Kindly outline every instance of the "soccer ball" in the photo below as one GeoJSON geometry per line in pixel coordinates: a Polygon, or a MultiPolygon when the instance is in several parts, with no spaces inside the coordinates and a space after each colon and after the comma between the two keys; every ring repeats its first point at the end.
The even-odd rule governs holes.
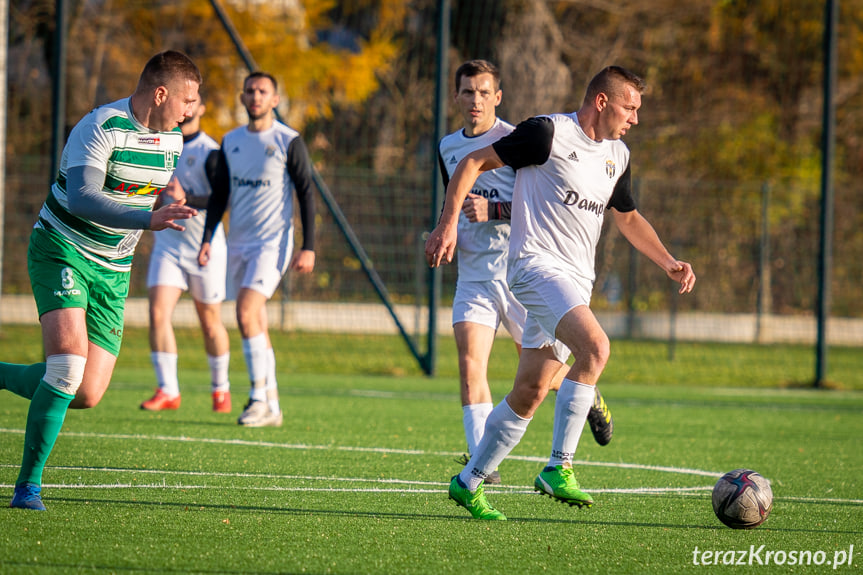
{"type": "Polygon", "coordinates": [[[713,509],[718,519],[727,526],[736,529],[749,529],[761,525],[768,517],[772,509],[773,496],[769,481],[755,471],[748,469],[736,469],[725,474],[719,479],[712,491],[712,501],[713,509]]]}

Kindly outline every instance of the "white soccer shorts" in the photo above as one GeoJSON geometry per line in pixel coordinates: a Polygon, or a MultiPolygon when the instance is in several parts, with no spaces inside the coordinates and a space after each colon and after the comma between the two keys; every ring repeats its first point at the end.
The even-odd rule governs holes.
{"type": "Polygon", "coordinates": [[[252,289],[270,298],[278,287],[290,263],[290,258],[293,251],[293,239],[291,238],[286,245],[273,243],[257,245],[233,246],[229,243],[228,250],[228,263],[227,290],[228,298],[235,300],[241,288],[252,289]]]}
{"type": "Polygon", "coordinates": [[[504,280],[489,280],[485,281],[457,281],[452,310],[452,323],[469,322],[486,326],[494,330],[502,323],[515,342],[520,344],[522,340],[523,328],[526,317],[526,310],[511,293],[504,280]]]}
{"type": "Polygon", "coordinates": [[[556,359],[565,364],[570,355],[570,350],[555,337],[556,328],[562,317],[570,310],[580,305],[589,306],[593,282],[554,270],[547,269],[541,270],[529,269],[520,271],[513,279],[511,291],[527,310],[527,314],[522,341],[523,348],[541,348],[553,346],[556,359]]]}
{"type": "Polygon", "coordinates": [[[187,253],[180,253],[176,250],[167,250],[156,247],[150,257],[147,279],[147,287],[162,286],[176,287],[184,291],[188,291],[195,301],[206,304],[212,304],[224,301],[226,294],[226,270],[227,254],[225,249],[213,249],[207,266],[202,267],[197,264],[197,254],[187,253]]]}

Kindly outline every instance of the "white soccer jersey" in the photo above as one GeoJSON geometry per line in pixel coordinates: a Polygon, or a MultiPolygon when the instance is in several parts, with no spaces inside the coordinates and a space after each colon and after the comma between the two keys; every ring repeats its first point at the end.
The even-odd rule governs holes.
{"type": "Polygon", "coordinates": [[[522,269],[557,269],[579,276],[591,282],[595,280],[594,259],[606,207],[613,207],[624,213],[636,208],[631,196],[628,147],[620,140],[594,141],[585,134],[578,123],[577,115],[573,113],[536,117],[521,123],[511,135],[495,144],[494,148],[503,162],[517,169],[513,205],[508,280],[511,285],[522,269]]]}
{"type": "Polygon", "coordinates": [[[225,135],[222,146],[231,176],[229,203],[230,212],[228,240],[229,245],[239,247],[283,242],[286,234],[293,235],[293,185],[286,168],[289,146],[299,133],[282,123],[275,122],[270,129],[260,132],[252,132],[245,126],[233,130],[225,135]]]}
{"type": "Polygon", "coordinates": [[[134,251],[143,230],[115,228],[80,218],[69,212],[66,188],[66,175],[71,167],[91,166],[107,173],[102,191],[109,199],[129,207],[149,211],[170,179],[183,148],[182,132],[178,128],[169,132],[154,131],[140,124],[133,115],[129,97],[94,109],[72,129],[63,153],[58,177],[41,209],[36,227],[53,229],[65,237],[84,257],[115,271],[130,271],[134,251]]]}
{"type": "MultiPolygon", "coordinates": [[[[510,222],[502,220],[492,220],[485,222],[470,222],[463,212],[459,215],[457,249],[458,281],[482,281],[490,279],[505,279],[510,238],[510,222]]],[[[489,145],[513,131],[515,127],[497,118],[495,123],[489,131],[474,137],[467,137],[461,129],[442,138],[439,147],[439,159],[450,178],[458,164],[469,153],[489,145]]],[[[511,202],[516,176],[512,168],[504,167],[481,174],[477,179],[471,192],[495,202],[511,202]]]]}
{"type": "MultiPolygon", "coordinates": [[[[211,151],[219,149],[219,144],[205,133],[199,132],[194,138],[186,142],[174,174],[188,197],[208,197],[211,193],[210,183],[206,171],[206,161],[211,151]]],[[[179,222],[186,231],[177,231],[170,228],[154,233],[154,252],[159,251],[169,252],[181,258],[192,258],[196,261],[201,244],[206,216],[206,210],[199,210],[197,216],[179,222]]],[[[218,226],[211,241],[213,250],[225,251],[225,237],[223,226],[218,226]]]]}

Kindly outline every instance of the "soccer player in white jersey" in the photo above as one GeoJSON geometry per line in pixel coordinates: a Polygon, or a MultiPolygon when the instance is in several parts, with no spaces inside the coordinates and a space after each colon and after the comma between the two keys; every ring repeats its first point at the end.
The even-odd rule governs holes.
{"type": "Polygon", "coordinates": [[[183,153],[170,184],[156,202],[164,203],[185,198],[186,204],[199,210],[198,215],[185,222],[186,231],[164,230],[155,234],[153,249],[150,257],[147,280],[149,305],[149,337],[152,361],[158,384],[155,395],[141,404],[141,408],[149,411],[172,410],[180,408],[181,398],[177,372],[178,348],[172,324],[172,314],[182,293],[187,290],[192,297],[201,327],[211,375],[212,411],[228,414],[231,410],[229,375],[229,337],[221,318],[221,303],[224,299],[227,250],[223,226],[218,226],[212,239],[211,259],[206,267],[199,266],[197,258],[204,227],[205,213],[218,158],[218,143],[200,129],[201,119],[207,108],[200,100],[193,109],[192,116],[181,124],[184,142],[183,153]]]}
{"type": "Polygon", "coordinates": [[[30,365],[0,363],[0,389],[4,388],[31,400],[26,425],[22,463],[10,507],[45,511],[41,496],[42,472],[63,424],[68,408],[89,408],[98,404],[109,384],[121,345],[124,307],[134,249],[143,230],[184,229],[174,221],[188,219],[198,213],[182,200],[152,210],[158,194],[167,186],[182,151],[182,134],[177,126],[191,115],[202,79],[198,68],[185,54],[169,50],[153,56],[145,66],[133,95],[95,109],[73,127],[63,151],[59,172],[40,211],[30,239],[28,269],[40,319],[46,362],[30,365]]]}
{"type": "MultiPolygon", "coordinates": [[[[493,407],[487,376],[488,362],[497,329],[502,322],[513,339],[519,354],[526,310],[511,293],[506,283],[506,264],[510,232],[510,216],[515,175],[513,168],[505,166],[481,174],[468,194],[458,221],[458,277],[453,304],[452,320],[458,353],[463,425],[469,453],[460,460],[465,464],[481,440],[486,420],[493,407]]],[[[514,127],[495,116],[502,99],[497,66],[485,60],[469,60],[456,69],[454,101],[463,119],[463,128],[444,137],[439,144],[439,166],[445,187],[459,161],[468,153],[491,144],[512,131],[514,127]]],[[[613,426],[610,412],[598,391],[588,420],[596,439],[602,446],[610,442],[613,426]]],[[[564,364],[550,386],[556,390],[568,369],[564,364]]],[[[500,474],[495,469],[485,480],[486,485],[500,483],[500,474]]]]}
{"type": "Polygon", "coordinates": [[[644,83],[638,76],[619,66],[609,66],[592,78],[581,106],[576,113],[535,117],[520,123],[510,135],[465,157],[452,176],[441,221],[427,239],[425,250],[429,266],[451,262],[457,244],[459,208],[479,174],[509,164],[516,172],[507,278],[512,292],[527,309],[520,360],[512,391],[490,413],[482,441],[464,469],[450,481],[449,496],[478,519],[505,520],[506,516],[489,504],[482,490],[483,481],[520,441],[535,411],[548,392],[552,378],[571,351],[575,361],[557,392],[551,455],[547,464],[534,481],[535,489],[559,501],[578,506],[592,506],[593,498],[580,489],[572,471],[572,462],[589,409],[595,397],[594,387],[609,357],[609,339],[588,306],[593,283],[595,250],[606,209],[610,211],[622,235],[680,285],[680,294],[692,291],[696,279],[690,264],[674,258],[663,245],[652,225],[637,211],[632,195],[629,150],[620,138],[637,123],[644,83]]]}
{"type": "Polygon", "coordinates": [[[314,224],[315,211],[311,165],[306,148],[298,132],[275,119],[274,111],[279,101],[276,79],[269,74],[255,71],[245,79],[241,100],[249,115],[249,123],[226,134],[220,147],[217,173],[209,205],[199,257],[200,266],[209,265],[212,236],[225,211],[229,206],[227,297],[236,299],[236,314],[251,386],[249,401],[238,419],[240,425],[254,427],[282,425],[283,417],[278,398],[274,352],[268,334],[266,303],[275,291],[288,268],[301,273],[311,273],[315,267],[314,224]],[[303,246],[294,254],[293,194],[297,196],[302,224],[303,246]]]}

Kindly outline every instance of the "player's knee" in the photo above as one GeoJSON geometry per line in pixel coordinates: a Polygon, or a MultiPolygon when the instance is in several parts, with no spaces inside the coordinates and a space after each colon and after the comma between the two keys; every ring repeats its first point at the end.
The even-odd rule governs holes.
{"type": "Polygon", "coordinates": [[[227,331],[221,323],[216,323],[214,324],[202,325],[202,332],[206,341],[211,342],[217,342],[228,339],[227,331]]]}
{"type": "Polygon", "coordinates": [[[238,307],[236,311],[236,317],[239,329],[248,331],[254,329],[260,321],[259,316],[259,312],[246,309],[242,309],[238,307]]]}
{"type": "Polygon", "coordinates": [[[164,310],[160,308],[156,307],[151,307],[149,311],[149,318],[151,326],[160,326],[170,322],[171,315],[164,310]]]}
{"type": "Polygon", "coordinates": [[[69,408],[72,409],[89,409],[97,406],[103,396],[100,393],[98,396],[83,390],[79,390],[79,392],[71,402],[69,408]]]}
{"type": "Polygon", "coordinates": [[[517,376],[512,390],[507,396],[507,401],[512,409],[518,414],[523,417],[531,417],[533,413],[542,402],[546,396],[549,390],[548,385],[536,378],[520,377],[517,376]]]}
{"type": "Polygon", "coordinates": [[[215,333],[221,329],[223,325],[221,318],[221,314],[219,309],[214,309],[206,307],[198,311],[199,322],[203,332],[207,334],[215,333]]]}
{"type": "Polygon", "coordinates": [[[47,384],[61,392],[70,395],[75,395],[81,385],[86,364],[87,358],[83,356],[72,354],[54,354],[46,358],[46,364],[45,373],[43,379],[47,384]]]}
{"type": "Polygon", "coordinates": [[[594,366],[600,370],[604,368],[608,361],[610,356],[610,342],[607,336],[604,333],[600,336],[594,337],[590,342],[587,350],[589,359],[594,366]]]}
{"type": "Polygon", "coordinates": [[[479,354],[470,354],[460,354],[459,359],[459,364],[461,372],[465,377],[472,380],[479,379],[485,379],[488,365],[488,359],[479,354]]]}

